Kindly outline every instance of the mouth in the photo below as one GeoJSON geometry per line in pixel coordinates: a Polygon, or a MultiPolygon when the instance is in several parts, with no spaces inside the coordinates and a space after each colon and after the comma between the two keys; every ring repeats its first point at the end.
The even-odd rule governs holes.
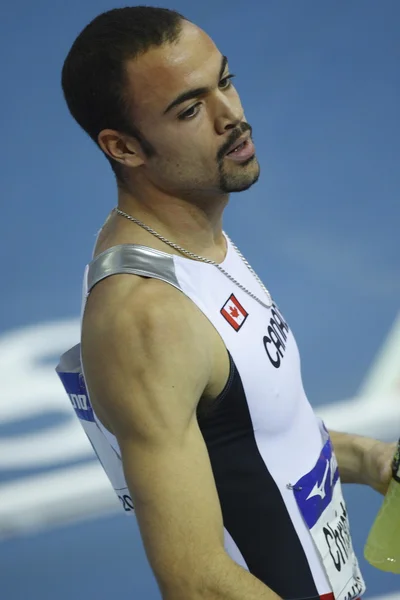
{"type": "Polygon", "coordinates": [[[246,134],[242,136],[235,142],[231,146],[226,153],[226,155],[230,155],[241,150],[250,139],[250,135],[251,134],[247,133],[246,134]]]}
{"type": "Polygon", "coordinates": [[[225,156],[227,159],[232,160],[236,162],[244,162],[250,159],[254,156],[255,152],[255,148],[249,133],[248,133],[240,138],[230,147],[225,156]]]}

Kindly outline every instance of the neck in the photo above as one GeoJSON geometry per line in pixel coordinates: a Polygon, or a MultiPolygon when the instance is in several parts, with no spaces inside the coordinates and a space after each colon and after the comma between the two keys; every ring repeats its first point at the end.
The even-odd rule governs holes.
{"type": "Polygon", "coordinates": [[[125,189],[119,189],[118,198],[118,208],[141,221],[171,241],[199,255],[217,252],[221,249],[225,253],[225,242],[222,229],[223,212],[229,198],[227,194],[216,197],[210,198],[185,199],[160,192],[156,197],[153,193],[142,197],[138,194],[125,189]]]}

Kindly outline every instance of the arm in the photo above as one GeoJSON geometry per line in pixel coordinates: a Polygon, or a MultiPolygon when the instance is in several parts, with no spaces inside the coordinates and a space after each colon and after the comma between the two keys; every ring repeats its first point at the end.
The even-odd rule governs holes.
{"type": "Polygon", "coordinates": [[[370,438],[345,433],[337,432],[330,430],[330,434],[335,453],[337,458],[339,469],[341,479],[343,483],[357,483],[362,484],[366,483],[364,479],[363,467],[364,457],[377,441],[370,438]]]}
{"type": "Polygon", "coordinates": [[[388,444],[372,438],[344,433],[329,431],[338,463],[340,476],[343,483],[355,483],[368,485],[380,493],[385,494],[391,477],[391,462],[396,448],[396,444],[388,444]]]}
{"type": "Polygon", "coordinates": [[[117,437],[121,450],[125,475],[134,502],[138,523],[150,565],[158,582],[164,600],[279,600],[277,595],[256,578],[236,564],[225,552],[222,515],[207,450],[196,419],[196,406],[210,379],[212,364],[211,346],[206,337],[204,321],[197,308],[179,292],[160,282],[140,279],[130,275],[106,280],[96,286],[88,300],[83,323],[82,352],[86,381],[94,408],[104,423],[117,437]]]}

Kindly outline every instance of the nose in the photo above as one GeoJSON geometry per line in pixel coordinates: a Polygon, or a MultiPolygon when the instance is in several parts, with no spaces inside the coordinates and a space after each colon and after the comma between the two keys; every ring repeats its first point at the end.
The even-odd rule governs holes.
{"type": "Polygon", "coordinates": [[[215,120],[215,127],[218,134],[222,135],[227,132],[238,127],[238,126],[244,119],[244,113],[239,98],[229,98],[222,94],[219,100],[215,120]]]}

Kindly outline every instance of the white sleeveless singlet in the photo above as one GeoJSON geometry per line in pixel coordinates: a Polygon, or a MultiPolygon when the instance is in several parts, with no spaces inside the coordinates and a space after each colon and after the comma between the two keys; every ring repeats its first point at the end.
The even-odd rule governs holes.
{"type": "MultiPolygon", "coordinates": [[[[85,270],[83,290],[83,305],[94,286],[107,276],[129,273],[162,280],[178,289],[194,302],[219,333],[229,353],[230,374],[222,394],[205,410],[198,410],[198,420],[209,454],[223,515],[226,550],[231,557],[285,599],[349,600],[360,597],[365,587],[352,546],[346,507],[342,495],[337,464],[328,432],[313,411],[303,389],[299,352],[292,332],[277,305],[268,310],[239,288],[214,266],[138,245],[122,245],[113,247],[96,257],[85,270]]],[[[134,514],[134,506],[124,477],[118,440],[99,422],[86,391],[79,344],[63,355],[57,370],[78,417],[126,513],[134,514]]],[[[228,251],[222,267],[246,288],[262,300],[267,300],[264,292],[227,238],[228,251]]]]}

